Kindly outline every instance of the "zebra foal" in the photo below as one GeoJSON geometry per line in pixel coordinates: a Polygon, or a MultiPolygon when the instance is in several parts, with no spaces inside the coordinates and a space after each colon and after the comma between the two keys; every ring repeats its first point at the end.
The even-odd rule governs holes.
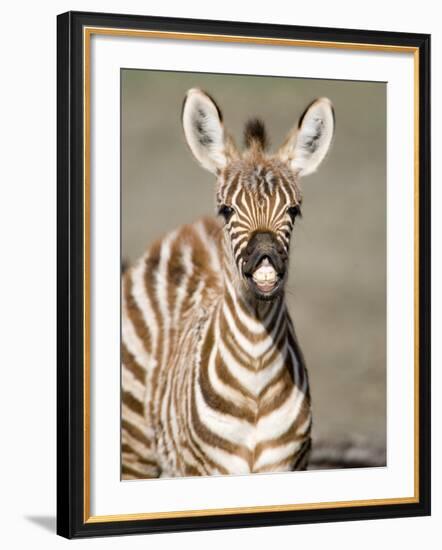
{"type": "Polygon", "coordinates": [[[306,468],[310,448],[311,408],[307,371],[284,298],[284,286],[287,278],[290,240],[296,218],[302,212],[299,178],[316,170],[330,147],[334,130],[334,116],[331,102],[323,97],[310,104],[279,150],[273,154],[268,153],[265,129],[259,120],[251,120],[245,127],[245,148],[241,151],[225,130],[220,109],[209,95],[197,88],[187,92],[182,111],[183,130],[190,150],[202,166],[216,176],[216,200],[218,216],[180,227],[152,245],[136,263],[125,272],[122,283],[122,426],[121,443],[123,479],[223,474],[295,470],[306,468]]]}

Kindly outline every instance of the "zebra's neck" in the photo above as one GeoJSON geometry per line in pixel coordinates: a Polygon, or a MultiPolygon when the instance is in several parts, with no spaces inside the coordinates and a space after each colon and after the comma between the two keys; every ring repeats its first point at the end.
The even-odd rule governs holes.
{"type": "Polygon", "coordinates": [[[223,302],[216,316],[221,338],[226,341],[230,340],[230,345],[251,358],[255,367],[266,367],[277,352],[285,355],[287,343],[287,316],[284,301],[280,299],[272,303],[256,304],[248,302],[229,281],[225,282],[223,302]]]}
{"type": "Polygon", "coordinates": [[[283,294],[274,300],[267,302],[258,300],[249,293],[238,280],[237,274],[227,256],[223,264],[223,275],[224,289],[222,299],[215,319],[218,338],[222,340],[221,344],[236,357],[232,362],[242,366],[246,364],[256,369],[265,369],[272,363],[282,364],[286,360],[289,335],[289,324],[285,302],[283,294]]]}

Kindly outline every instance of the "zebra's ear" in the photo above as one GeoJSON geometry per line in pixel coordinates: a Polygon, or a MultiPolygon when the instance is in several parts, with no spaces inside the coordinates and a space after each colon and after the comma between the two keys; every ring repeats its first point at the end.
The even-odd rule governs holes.
{"type": "Polygon", "coordinates": [[[216,174],[227,164],[227,154],[226,139],[221,111],[215,102],[208,94],[197,88],[193,88],[188,91],[184,100],[182,112],[182,122],[185,136],[188,144],[194,156],[202,166],[211,172],[216,174]]]}
{"type": "Polygon", "coordinates": [[[298,126],[291,131],[282,147],[279,151],[279,155],[282,160],[289,163],[291,167],[298,175],[303,176],[313,173],[318,167],[325,157],[330,147],[334,133],[335,121],[334,110],[331,101],[327,98],[319,98],[310,104],[299,119],[298,126]]]}

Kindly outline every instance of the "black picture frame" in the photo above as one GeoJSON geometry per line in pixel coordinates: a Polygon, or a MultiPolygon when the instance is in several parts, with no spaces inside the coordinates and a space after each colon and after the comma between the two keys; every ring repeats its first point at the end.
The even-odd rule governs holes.
{"type": "Polygon", "coordinates": [[[401,33],[202,20],[76,12],[69,12],[58,16],[57,27],[57,310],[57,534],[68,538],[258,526],[430,515],[430,205],[430,36],[426,34],[401,33]],[[412,503],[323,508],[310,510],[268,511],[238,514],[234,513],[193,517],[167,517],[118,521],[90,522],[85,513],[84,404],[86,397],[84,379],[84,246],[85,218],[83,188],[84,166],[84,90],[83,73],[84,27],[101,27],[253,37],[322,41],[334,43],[405,46],[416,49],[419,61],[419,173],[419,223],[418,227],[419,261],[418,267],[419,277],[418,375],[419,437],[418,499],[412,503]]]}

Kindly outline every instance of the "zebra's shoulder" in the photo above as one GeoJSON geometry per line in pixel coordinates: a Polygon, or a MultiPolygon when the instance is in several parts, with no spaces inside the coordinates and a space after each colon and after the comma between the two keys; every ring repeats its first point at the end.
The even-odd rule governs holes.
{"type": "Polygon", "coordinates": [[[145,277],[153,282],[167,281],[171,285],[179,286],[183,278],[192,276],[193,283],[197,284],[199,280],[205,279],[210,287],[220,285],[220,277],[222,268],[221,261],[221,242],[222,226],[216,218],[204,217],[192,223],[183,225],[174,230],[169,232],[151,244],[143,255],[133,265],[132,270],[143,269],[145,277]]]}
{"type": "Polygon", "coordinates": [[[209,255],[207,267],[209,268],[214,261],[217,265],[212,267],[214,267],[218,270],[221,266],[217,263],[220,262],[222,226],[218,219],[211,217],[204,217],[190,224],[182,226],[179,231],[178,239],[192,247],[197,257],[199,252],[202,256],[209,255]]]}

